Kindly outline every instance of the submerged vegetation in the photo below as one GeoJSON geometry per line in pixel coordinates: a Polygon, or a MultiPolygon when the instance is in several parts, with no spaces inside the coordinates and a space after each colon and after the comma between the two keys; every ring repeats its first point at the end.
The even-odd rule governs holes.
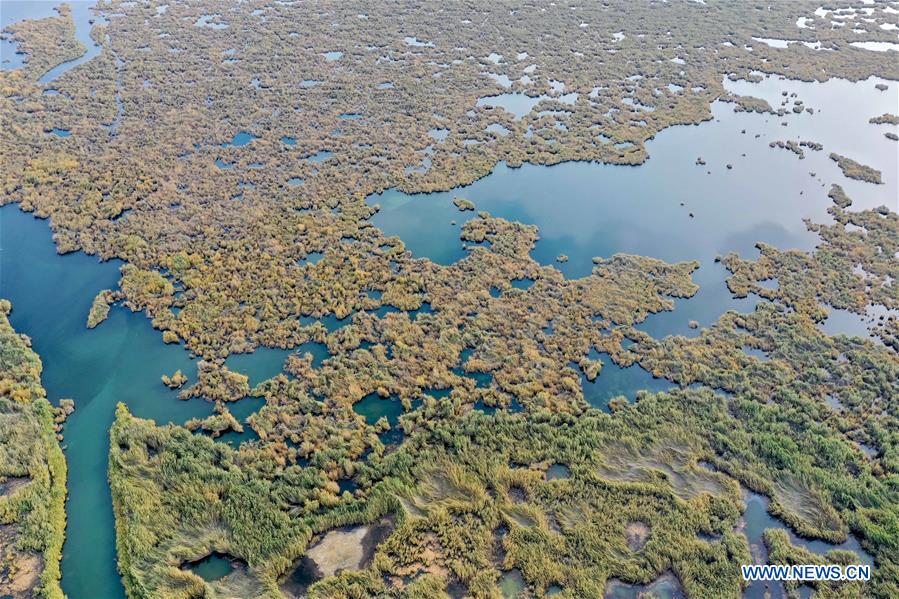
{"type": "MultiPolygon", "coordinates": [[[[371,225],[366,196],[387,189],[434,192],[473,182],[504,160],[512,167],[580,159],[636,166],[647,159],[645,143],[665,127],[707,121],[718,97],[740,110],[778,114],[808,112],[799,101],[775,111],[767,100],[727,93],[724,78],[758,80],[761,73],[785,73],[805,81],[899,76],[894,57],[851,46],[849,40],[885,41],[892,35],[876,25],[891,14],[879,5],[853,29],[828,26],[814,3],[616,3],[514,7],[501,3],[326,3],[312,7],[254,1],[233,4],[108,2],[92,36],[104,44],[100,55],[54,80],[55,95],[36,82],[46,68],[77,54],[69,12],[11,29],[30,58],[23,69],[0,72],[0,109],[9,125],[0,130],[0,200],[50,220],[58,250],[124,260],[118,288],[99,293],[86,317],[89,328],[103,322],[114,302],[147,315],[165,343],[180,344],[198,360],[196,382],[179,371],[157,375],[184,400],[213,402],[212,414],[180,425],[157,426],[119,405],[111,432],[108,471],[115,515],[119,568],[130,598],[446,596],[498,597],[503,586],[522,585],[535,596],[598,597],[614,587],[672,584],[691,597],[736,597],[744,587],[738,567],[755,559],[744,529],[746,488],[770,498],[770,512],[790,529],[763,536],[771,562],[811,559],[791,534],[840,544],[851,536],[874,558],[873,581],[818,590],[824,595],[899,597],[899,330],[897,297],[899,218],[887,208],[855,212],[841,187],[831,189],[833,224],[808,225],[822,240],[811,253],[760,245],[759,258],[723,257],[733,295],[764,298],[751,314],[728,313],[693,337],[652,338],[636,326],[697,293],[695,260],[673,263],[627,253],[594,258],[590,274],[574,279],[532,258],[538,228],[494,216],[457,197],[465,257],[445,266],[418,257],[371,225]],[[643,369],[676,385],[670,392],[613,398],[606,413],[586,401],[583,384],[597,379],[609,364],[643,369]],[[263,348],[287,349],[280,373],[260,383],[225,366],[226,358],[263,348]],[[832,308],[862,314],[875,307],[885,312],[866,338],[827,335],[818,327],[832,308]],[[507,93],[530,105],[523,114],[483,100],[507,93]],[[755,37],[761,33],[809,42],[773,47],[755,37]],[[248,396],[264,405],[246,418],[248,396]],[[801,17],[821,27],[795,31],[801,17]],[[220,439],[244,432],[237,448],[220,439]]],[[[65,466],[53,432],[54,413],[39,388],[39,361],[10,330],[3,345],[4,408],[35,431],[26,437],[0,435],[0,446],[15,456],[0,482],[28,477],[33,481],[0,498],[0,549],[16,563],[42,555],[41,593],[57,597],[65,466]]],[[[880,183],[880,172],[833,153],[845,175],[880,183]]],[[[820,143],[774,142],[800,156],[820,143]]],[[[812,558],[842,563],[862,556],[838,551],[812,558]]]]}
{"type": "Polygon", "coordinates": [[[28,338],[15,332],[9,324],[8,316],[12,308],[8,301],[0,299],[0,595],[16,598],[35,597],[62,599],[59,564],[65,532],[66,462],[57,439],[57,427],[69,405],[63,403],[60,410],[54,409],[47,400],[40,379],[42,367],[39,357],[31,350],[28,338]]]}

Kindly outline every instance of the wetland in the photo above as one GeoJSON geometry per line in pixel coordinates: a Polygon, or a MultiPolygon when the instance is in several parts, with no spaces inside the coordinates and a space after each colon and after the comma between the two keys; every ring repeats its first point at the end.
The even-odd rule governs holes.
{"type": "MultiPolygon", "coordinates": [[[[0,553],[17,566],[0,572],[0,595],[37,589],[51,597],[513,596],[762,596],[758,584],[743,588],[735,567],[753,558],[874,563],[874,581],[837,586],[840,593],[887,597],[899,591],[895,562],[899,327],[897,320],[899,145],[892,139],[899,73],[887,49],[894,13],[876,5],[850,32],[827,24],[837,16],[800,1],[760,14],[747,4],[713,12],[703,5],[517,8],[514,28],[501,5],[433,7],[328,4],[298,18],[291,3],[201,4],[73,3],[71,9],[3,1],[3,171],[0,177],[0,297],[12,303],[4,333],[2,401],[38,406],[51,470],[60,447],[68,472],[49,488],[20,482],[41,475],[0,459],[0,515],[26,536],[37,491],[56,512],[38,562],[13,538],[0,537],[0,553]],[[546,42],[560,35],[580,40],[573,51],[546,42]],[[499,22],[498,31],[469,24],[499,22]]],[[[832,591],[822,585],[768,589],[776,594],[832,591]]],[[[5,455],[20,451],[12,437],[0,442],[5,455]]]]}

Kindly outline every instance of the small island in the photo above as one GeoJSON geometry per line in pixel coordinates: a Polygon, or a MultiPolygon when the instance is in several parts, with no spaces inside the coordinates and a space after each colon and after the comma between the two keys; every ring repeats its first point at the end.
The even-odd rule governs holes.
{"type": "Polygon", "coordinates": [[[453,204],[461,211],[474,211],[476,207],[474,203],[467,199],[458,197],[453,199],[453,204]]]}
{"type": "Polygon", "coordinates": [[[836,162],[844,175],[849,178],[876,184],[882,184],[881,172],[873,168],[836,153],[831,153],[830,158],[836,162]]]}

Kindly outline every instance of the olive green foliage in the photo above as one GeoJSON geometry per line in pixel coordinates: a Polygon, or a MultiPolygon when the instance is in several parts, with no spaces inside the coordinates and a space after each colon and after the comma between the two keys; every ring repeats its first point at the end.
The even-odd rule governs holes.
{"type": "Polygon", "coordinates": [[[472,201],[465,198],[454,198],[453,202],[456,207],[461,211],[471,210],[471,211],[475,210],[475,205],[472,201]]]}
{"type": "Polygon", "coordinates": [[[835,153],[831,153],[830,158],[836,162],[845,176],[850,178],[877,184],[881,184],[882,182],[880,171],[866,165],[857,162],[845,156],[835,153]]]}
{"type": "Polygon", "coordinates": [[[828,211],[835,221],[832,225],[808,224],[809,229],[820,234],[821,242],[813,253],[792,250],[784,251],[760,243],[761,257],[757,260],[742,260],[734,254],[725,257],[724,262],[733,275],[728,281],[728,287],[737,297],[744,297],[749,293],[755,293],[764,298],[777,300],[818,322],[827,316],[827,306],[864,315],[869,306],[878,305],[894,312],[872,325],[871,330],[887,344],[897,348],[895,311],[899,308],[899,289],[892,283],[899,274],[899,262],[896,258],[899,247],[899,215],[885,207],[873,210],[849,211],[851,200],[839,185],[833,185],[829,195],[835,204],[828,211]],[[777,281],[776,289],[766,289],[760,282],[773,279],[777,281]]]}
{"type": "Polygon", "coordinates": [[[210,361],[259,346],[292,347],[309,340],[296,316],[346,315],[369,307],[368,290],[384,291],[384,302],[408,302],[419,265],[408,258],[399,240],[386,238],[367,221],[374,211],[362,198],[393,186],[409,192],[450,189],[485,176],[498,162],[552,164],[574,159],[638,165],[647,159],[645,143],[666,127],[711,119],[710,102],[723,97],[747,109],[753,100],[728,95],[722,77],[753,80],[761,71],[803,79],[899,77],[891,52],[870,52],[849,45],[849,41],[889,41],[891,34],[877,26],[891,18],[881,5],[852,28],[831,27],[814,1],[712,4],[623,2],[516,6],[513,19],[506,3],[327,3],[307,12],[294,5],[253,0],[223,13],[215,2],[171,2],[162,13],[149,3],[111,2],[103,10],[117,16],[91,33],[106,50],[53,83],[59,95],[42,95],[39,64],[51,39],[62,49],[75,43],[69,17],[27,22],[14,30],[31,63],[25,69],[0,72],[0,103],[9,123],[0,139],[6,168],[0,172],[0,200],[51,218],[59,251],[79,250],[129,263],[119,286],[126,306],[149,313],[167,343],[179,342],[210,361]],[[546,97],[522,118],[477,100],[506,91],[546,97]],[[760,36],[817,41],[830,51],[815,51],[799,43],[780,50],[752,38],[760,36]],[[242,130],[258,137],[245,147],[225,143],[242,130]],[[551,82],[565,83],[564,94],[578,92],[578,101],[569,105],[551,82]],[[65,140],[45,134],[49,125],[70,130],[65,140]],[[318,163],[302,159],[322,151],[334,152],[332,158],[318,163]],[[204,13],[222,28],[193,26],[204,13]],[[412,31],[426,46],[410,46],[403,40],[412,31]],[[450,131],[439,143],[428,133],[432,128],[450,131]],[[309,252],[325,252],[319,264],[306,263],[309,252]],[[487,74],[508,77],[512,85],[505,89],[487,74]],[[510,134],[498,137],[487,128],[501,124],[510,134]],[[797,18],[806,16],[811,29],[797,29],[797,18]],[[337,61],[323,57],[332,50],[344,53],[337,61]],[[409,173],[427,157],[431,167],[409,173]],[[103,125],[117,123],[113,136],[103,125]],[[304,185],[285,184],[296,176],[304,185]],[[218,168],[217,159],[234,167],[218,168]]]}
{"type": "Polygon", "coordinates": [[[87,320],[87,328],[94,328],[104,321],[108,317],[110,309],[110,304],[112,299],[110,290],[104,290],[97,294],[93,301],[87,320]]]}
{"type": "Polygon", "coordinates": [[[64,598],[59,585],[60,573],[59,564],[65,532],[66,462],[56,437],[56,411],[48,402],[40,381],[41,361],[30,348],[30,341],[12,330],[7,317],[12,308],[8,301],[0,299],[0,594],[16,597],[36,596],[51,599],[64,598]]]}
{"type": "MultiPolygon", "coordinates": [[[[758,261],[726,257],[734,294],[756,293],[773,301],[746,315],[729,314],[695,338],[653,339],[632,327],[698,291],[690,276],[699,265],[622,254],[595,259],[590,275],[573,280],[531,258],[538,229],[480,213],[461,228],[466,257],[446,267],[412,256],[402,243],[371,226],[366,196],[392,187],[409,192],[444,190],[475,181],[504,160],[511,166],[581,160],[637,165],[647,160],[646,142],[666,127],[708,121],[715,98],[733,102],[736,109],[779,114],[805,109],[727,93],[722,78],[755,80],[762,71],[803,79],[899,77],[893,55],[854,48],[849,41],[892,41],[883,5],[844,28],[814,13],[820,1],[775,3],[620,2],[556,4],[327,2],[311,6],[250,0],[227,8],[212,2],[154,4],[113,2],[103,8],[118,15],[93,31],[105,51],[53,83],[61,93],[44,96],[39,61],[54,35],[67,52],[73,39],[65,20],[42,20],[14,32],[30,56],[25,70],[0,72],[0,108],[9,125],[0,132],[0,199],[52,220],[57,248],[126,261],[115,299],[148,315],[166,343],[181,343],[200,358],[197,381],[181,397],[216,402],[214,415],[187,427],[158,427],[119,408],[111,435],[109,474],[116,518],[119,567],[130,597],[282,596],[297,559],[331,530],[394,516],[395,528],[364,564],[315,583],[313,597],[497,595],[501,573],[520,572],[529,592],[540,596],[556,584],[567,597],[601,596],[611,579],[640,584],[671,575],[690,597],[735,597],[741,589],[738,566],[750,557],[740,526],[740,485],[770,496],[772,512],[801,534],[837,541],[852,532],[875,558],[875,579],[868,585],[837,590],[883,597],[897,596],[897,365],[894,351],[869,341],[823,335],[817,327],[828,306],[862,311],[869,303],[895,308],[895,215],[888,211],[849,213],[846,195],[835,191],[834,225],[816,227],[823,244],[812,254],[764,247],[758,261]],[[586,404],[581,379],[602,376],[602,361],[588,358],[594,348],[622,367],[637,364],[690,390],[611,402],[611,415],[586,404]],[[309,355],[291,354],[281,374],[250,391],[248,379],[223,367],[226,356],[265,347],[294,348],[312,340],[325,345],[333,356],[315,367],[309,355]],[[227,406],[252,392],[266,405],[248,421],[260,438],[233,449],[208,437],[239,426],[227,406]],[[248,564],[218,582],[206,583],[183,566],[214,551],[228,553],[248,564]],[[478,100],[507,91],[545,97],[522,118],[478,100]],[[401,407],[403,412],[367,421],[357,404],[374,401],[401,407]],[[795,44],[779,50],[754,39],[757,35],[819,42],[826,52],[795,44]],[[314,320],[332,315],[349,321],[333,333],[314,320]],[[227,144],[240,131],[257,136],[247,147],[227,144]],[[649,530],[638,550],[627,544],[633,530],[649,530]],[[65,139],[44,134],[48,123],[73,132],[65,139]],[[549,480],[549,468],[565,465],[571,476],[549,480]],[[555,81],[579,97],[567,104],[555,81]],[[743,346],[766,352],[767,362],[747,354],[743,346]],[[334,154],[321,162],[305,159],[324,150],[334,154]],[[209,14],[217,28],[193,26],[209,14]],[[816,27],[796,30],[800,16],[816,27]],[[776,291],[758,284],[777,277],[776,291]],[[436,142],[431,129],[450,130],[436,142]]],[[[898,327],[892,318],[874,331],[894,350],[898,327]]],[[[803,557],[770,536],[775,559],[803,557]]]]}

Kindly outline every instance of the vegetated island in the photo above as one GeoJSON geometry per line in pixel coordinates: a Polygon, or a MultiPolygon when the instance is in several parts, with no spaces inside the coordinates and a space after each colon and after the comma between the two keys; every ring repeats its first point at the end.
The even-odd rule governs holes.
{"type": "Polygon", "coordinates": [[[804,159],[805,156],[804,147],[814,151],[819,151],[823,149],[823,145],[819,143],[810,141],[801,141],[789,140],[785,141],[777,140],[769,143],[769,147],[776,148],[786,149],[797,155],[800,159],[804,159]]]}
{"type": "Polygon", "coordinates": [[[899,125],[899,116],[889,113],[883,113],[885,114],[869,119],[869,123],[874,124],[884,124],[899,125]]]}
{"type": "Polygon", "coordinates": [[[837,163],[843,173],[846,177],[871,183],[882,184],[881,172],[871,167],[857,162],[845,156],[835,153],[831,153],[830,158],[837,163]]]}

